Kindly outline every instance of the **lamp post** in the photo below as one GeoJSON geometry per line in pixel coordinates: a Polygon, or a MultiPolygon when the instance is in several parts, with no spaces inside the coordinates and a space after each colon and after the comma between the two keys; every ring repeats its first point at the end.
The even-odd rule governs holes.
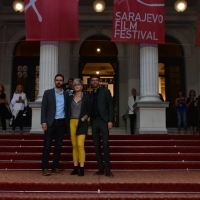
{"type": "Polygon", "coordinates": [[[102,12],[105,8],[105,2],[102,0],[95,0],[93,4],[93,7],[96,12],[102,12]]]}
{"type": "Polygon", "coordinates": [[[184,12],[186,10],[187,6],[187,2],[184,0],[176,0],[175,4],[174,5],[175,10],[178,12],[184,12]]]}
{"type": "Polygon", "coordinates": [[[24,11],[24,2],[21,0],[15,0],[13,3],[13,8],[16,12],[20,13],[24,11]]]}

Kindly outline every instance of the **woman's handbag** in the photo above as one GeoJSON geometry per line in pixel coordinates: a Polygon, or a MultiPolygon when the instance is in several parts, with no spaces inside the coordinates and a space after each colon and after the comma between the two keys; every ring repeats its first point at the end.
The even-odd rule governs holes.
{"type": "Polygon", "coordinates": [[[5,113],[4,111],[5,119],[11,119],[12,117],[12,113],[9,107],[9,106],[6,105],[5,108],[5,113]]]}

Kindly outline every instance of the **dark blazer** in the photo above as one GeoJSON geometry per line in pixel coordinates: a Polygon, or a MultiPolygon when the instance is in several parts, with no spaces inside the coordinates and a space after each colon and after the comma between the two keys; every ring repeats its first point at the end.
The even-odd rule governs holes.
{"type": "MultiPolygon", "coordinates": [[[[105,88],[99,88],[98,104],[98,108],[102,119],[106,122],[113,122],[114,109],[113,108],[113,100],[109,89],[105,88]]],[[[91,93],[91,107],[93,104],[93,93],[91,93]]]]}
{"type": "MultiPolygon", "coordinates": [[[[89,117],[91,113],[91,110],[90,99],[89,95],[85,94],[83,94],[82,102],[81,107],[80,115],[78,125],[76,132],[76,136],[77,135],[87,134],[88,130],[88,120],[85,120],[84,122],[80,119],[86,115],[89,117]]],[[[68,118],[67,126],[69,133],[70,131],[70,124],[71,108],[71,104],[74,96],[72,94],[70,97],[69,95],[69,99],[68,103],[67,108],[69,108],[67,113],[68,113],[67,120],[68,118]]]]}
{"type": "MultiPolygon", "coordinates": [[[[53,89],[46,90],[44,93],[42,101],[41,112],[41,124],[46,123],[49,128],[52,124],[54,120],[56,112],[56,101],[55,92],[55,88],[51,88],[53,89]]],[[[68,96],[66,92],[64,92],[64,98],[65,114],[66,112],[66,104],[68,100],[68,96]]]]}
{"type": "MultiPolygon", "coordinates": [[[[5,112],[6,106],[6,104],[5,103],[1,103],[0,106],[0,116],[3,116],[5,112]]],[[[4,93],[0,94],[0,99],[6,100],[4,99],[6,99],[6,95],[7,94],[4,93]]]]}

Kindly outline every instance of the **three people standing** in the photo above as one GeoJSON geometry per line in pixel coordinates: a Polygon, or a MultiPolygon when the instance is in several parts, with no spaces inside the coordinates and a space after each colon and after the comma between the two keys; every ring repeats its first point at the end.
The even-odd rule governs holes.
{"type": "Polygon", "coordinates": [[[73,156],[74,168],[70,175],[75,175],[84,176],[84,170],[85,154],[84,145],[85,139],[88,129],[88,122],[87,120],[90,115],[91,119],[92,132],[96,156],[99,170],[93,174],[95,175],[102,175],[104,174],[108,177],[112,178],[114,177],[110,170],[110,162],[109,139],[109,131],[113,125],[113,102],[111,94],[109,90],[105,88],[100,88],[100,77],[96,75],[91,76],[90,81],[93,88],[93,91],[90,97],[82,92],[83,88],[83,82],[79,79],[75,79],[73,83],[73,88],[75,92],[73,96],[69,96],[68,93],[63,91],[62,86],[64,82],[64,78],[61,74],[55,75],[55,88],[50,89],[45,91],[43,96],[41,112],[41,120],[42,128],[44,131],[44,144],[42,160],[42,165],[43,175],[46,176],[53,174],[59,174],[59,163],[64,134],[69,132],[73,148],[73,156]],[[51,171],[48,170],[49,155],[53,138],[55,139],[54,156],[51,171]],[[105,167],[102,158],[100,140],[100,134],[102,134],[103,147],[104,151],[105,167]],[[78,165],[80,162],[80,170],[78,170],[78,165]]]}

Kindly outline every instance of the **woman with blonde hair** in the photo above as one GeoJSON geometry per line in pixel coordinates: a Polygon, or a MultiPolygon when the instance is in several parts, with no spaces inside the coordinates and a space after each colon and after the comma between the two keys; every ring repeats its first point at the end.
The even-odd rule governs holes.
{"type": "Polygon", "coordinates": [[[74,168],[70,175],[73,175],[84,176],[84,169],[85,155],[85,151],[84,144],[86,135],[88,131],[88,119],[90,115],[91,110],[90,99],[89,95],[83,93],[83,83],[81,79],[77,78],[73,80],[73,84],[74,94],[70,96],[69,97],[69,104],[67,105],[69,124],[68,122],[69,127],[71,140],[73,149],[73,156],[74,168]],[[79,167],[79,163],[80,165],[80,170],[79,167]]]}
{"type": "Polygon", "coordinates": [[[23,91],[24,89],[22,85],[18,84],[16,88],[16,90],[14,94],[13,95],[11,102],[11,110],[13,115],[12,128],[12,133],[15,134],[15,128],[17,123],[19,123],[20,129],[20,134],[23,134],[23,120],[24,108],[27,107],[27,100],[26,95],[23,91]]]}

